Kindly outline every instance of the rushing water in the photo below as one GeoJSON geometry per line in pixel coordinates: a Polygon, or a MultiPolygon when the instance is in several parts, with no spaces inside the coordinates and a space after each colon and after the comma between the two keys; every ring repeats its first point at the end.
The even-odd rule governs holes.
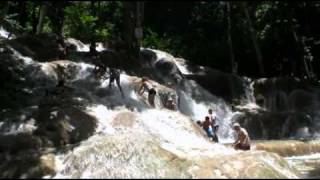
{"type": "Polygon", "coordinates": [[[11,39],[14,37],[10,36],[10,33],[5,29],[1,26],[0,27],[0,36],[5,38],[7,39],[11,39]]]}
{"type": "MultiPolygon", "coordinates": [[[[78,40],[72,38],[68,38],[66,41],[76,46],[76,50],[80,52],[89,52],[90,50],[90,44],[85,44],[78,40]]],[[[106,50],[108,50],[104,47],[103,43],[99,42],[100,43],[96,43],[96,50],[99,52],[106,50]]]]}
{"type": "MultiPolygon", "coordinates": [[[[165,109],[161,106],[159,97],[156,98],[157,108],[150,108],[146,101],[146,95],[141,97],[136,92],[138,77],[131,76],[122,71],[121,76],[121,83],[125,96],[121,96],[115,85],[112,90],[108,89],[109,79],[97,80],[93,77],[93,65],[81,62],[77,63],[71,62],[57,62],[39,63],[28,57],[23,56],[11,47],[7,47],[12,51],[14,56],[23,61],[26,67],[35,67],[40,66],[40,72],[34,72],[34,81],[38,81],[40,76],[51,77],[56,80],[57,74],[55,64],[65,64],[66,68],[70,64],[76,67],[76,73],[69,80],[67,84],[75,88],[79,101],[88,102],[85,111],[96,118],[98,122],[96,130],[93,136],[82,142],[72,150],[58,154],[55,158],[57,174],[51,178],[101,178],[105,177],[124,178],[134,178],[138,177],[145,178],[169,177],[187,178],[194,177],[191,171],[198,168],[194,162],[202,157],[211,158],[239,153],[230,147],[208,141],[202,130],[198,127],[194,121],[203,120],[209,108],[213,108],[220,121],[220,128],[217,134],[221,143],[229,143],[235,140],[230,125],[239,112],[233,112],[229,106],[221,99],[212,95],[194,81],[186,80],[183,87],[176,87],[180,92],[180,102],[179,111],[172,111],[165,109]]],[[[1,134],[16,134],[28,131],[33,132],[36,128],[35,123],[32,119],[23,124],[0,124],[1,134]]],[[[169,54],[158,50],[153,50],[157,56],[156,61],[165,57],[173,60],[182,74],[192,74],[183,60],[175,58],[169,54]]],[[[248,109],[261,108],[256,105],[252,90],[252,83],[247,90],[247,102],[243,107],[248,109]]],[[[78,51],[89,52],[89,46],[73,39],[67,41],[76,45],[78,51]]],[[[263,157],[263,161],[275,169],[279,169],[270,157],[263,157]]],[[[288,156],[287,160],[295,166],[297,158],[288,156]]],[[[156,82],[151,82],[158,87],[162,86],[156,82]]],[[[106,50],[100,45],[97,50],[106,50]]],[[[310,157],[300,157],[308,161],[310,157]]]]}
{"type": "Polygon", "coordinates": [[[301,173],[303,178],[320,178],[320,168],[319,170],[320,164],[320,153],[314,153],[316,154],[298,156],[286,157],[285,159],[301,173]]]}

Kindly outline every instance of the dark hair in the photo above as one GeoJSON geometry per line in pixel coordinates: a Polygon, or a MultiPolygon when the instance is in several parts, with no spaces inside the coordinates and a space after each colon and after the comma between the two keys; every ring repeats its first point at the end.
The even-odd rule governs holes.
{"type": "Polygon", "coordinates": [[[206,115],[205,120],[209,120],[210,118],[211,117],[207,116],[206,115]]]}

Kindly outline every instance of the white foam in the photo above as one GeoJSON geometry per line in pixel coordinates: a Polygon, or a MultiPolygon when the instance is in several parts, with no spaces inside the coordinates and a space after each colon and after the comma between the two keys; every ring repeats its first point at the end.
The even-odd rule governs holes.
{"type": "Polygon", "coordinates": [[[315,153],[313,154],[298,156],[285,157],[286,160],[307,160],[316,159],[320,159],[320,153],[315,153]]]}
{"type": "MultiPolygon", "coordinates": [[[[82,43],[80,40],[77,40],[73,38],[67,38],[67,42],[76,46],[78,52],[90,52],[90,44],[86,44],[82,43]]],[[[99,42],[97,43],[96,44],[96,50],[99,52],[103,51],[108,50],[108,49],[104,47],[103,43],[99,42]]]]}
{"type": "Polygon", "coordinates": [[[25,65],[30,65],[35,63],[33,59],[27,56],[24,56],[20,53],[14,49],[10,46],[7,46],[7,48],[8,48],[12,51],[14,56],[18,59],[24,60],[23,61],[25,65]]]}
{"type": "Polygon", "coordinates": [[[12,37],[9,37],[10,33],[5,29],[1,26],[0,27],[0,36],[1,36],[7,39],[12,39],[12,37]]]}

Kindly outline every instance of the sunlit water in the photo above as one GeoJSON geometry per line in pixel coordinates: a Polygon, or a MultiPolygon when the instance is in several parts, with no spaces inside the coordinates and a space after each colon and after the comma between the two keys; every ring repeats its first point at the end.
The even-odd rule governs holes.
{"type": "Polygon", "coordinates": [[[11,39],[14,37],[9,37],[10,35],[10,33],[5,29],[1,26],[0,27],[0,36],[5,38],[7,39],[11,39]]]}
{"type": "MultiPolygon", "coordinates": [[[[115,85],[112,90],[108,90],[108,78],[100,81],[94,79],[92,74],[94,65],[81,62],[74,63],[77,67],[78,71],[68,83],[76,89],[77,93],[82,94],[92,102],[86,108],[86,112],[96,118],[98,122],[95,134],[88,139],[82,142],[74,150],[56,155],[56,175],[52,178],[100,178],[104,177],[127,178],[142,177],[146,178],[165,177],[190,177],[188,169],[177,172],[175,168],[178,164],[183,170],[184,164],[169,163],[161,156],[157,156],[155,152],[167,151],[182,159],[196,159],[201,156],[210,157],[221,155],[238,153],[231,148],[210,142],[200,128],[195,124],[195,120],[203,120],[209,108],[214,108],[216,115],[220,121],[220,128],[217,134],[221,143],[231,143],[234,139],[233,132],[230,127],[234,117],[239,112],[232,112],[223,100],[212,95],[194,81],[185,82],[186,86],[181,92],[181,105],[178,112],[167,110],[159,106],[154,109],[150,108],[146,102],[146,96],[140,97],[136,92],[136,85],[132,82],[138,79],[121,72],[121,83],[126,98],[122,97],[115,85]],[[91,81],[99,83],[99,88],[108,93],[101,97],[99,89],[94,89],[87,83],[91,81]],[[197,94],[193,93],[196,86],[197,94]]],[[[49,76],[57,79],[56,71],[52,68],[52,63],[39,63],[22,55],[11,47],[9,47],[16,57],[24,62],[25,66],[38,65],[45,76],[49,76]]],[[[0,124],[2,132],[8,134],[16,134],[28,131],[32,132],[37,128],[32,119],[23,124],[14,124],[10,127],[0,124]]],[[[161,51],[153,50],[157,55],[157,60],[166,57],[175,59],[174,57],[161,51]]],[[[89,47],[74,40],[78,50],[87,52],[89,47]]],[[[184,73],[193,73],[184,68],[185,63],[176,61],[180,70],[184,73]]],[[[254,101],[249,101],[247,108],[255,107],[254,101]]],[[[35,72],[35,79],[39,78],[35,72]]],[[[100,50],[104,50],[101,45],[100,50]]]]}
{"type": "Polygon", "coordinates": [[[286,157],[285,159],[300,172],[304,178],[319,178],[320,176],[320,168],[319,170],[320,164],[320,153],[314,153],[316,154],[298,156],[286,157]]]}
{"type": "MultiPolygon", "coordinates": [[[[67,41],[68,42],[71,44],[75,45],[76,46],[76,50],[80,52],[89,52],[90,50],[90,44],[85,44],[78,40],[72,38],[68,38],[67,41]]],[[[96,50],[99,52],[106,50],[109,50],[107,49],[103,46],[103,43],[99,42],[100,43],[96,43],[96,50]]]]}

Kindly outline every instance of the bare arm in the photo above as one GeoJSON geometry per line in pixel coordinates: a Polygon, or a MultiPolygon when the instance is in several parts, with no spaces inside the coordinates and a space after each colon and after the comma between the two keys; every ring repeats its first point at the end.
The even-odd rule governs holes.
{"type": "Polygon", "coordinates": [[[238,137],[235,143],[233,144],[237,144],[242,143],[245,141],[246,137],[247,136],[243,133],[245,132],[240,131],[238,135],[238,137]]]}

